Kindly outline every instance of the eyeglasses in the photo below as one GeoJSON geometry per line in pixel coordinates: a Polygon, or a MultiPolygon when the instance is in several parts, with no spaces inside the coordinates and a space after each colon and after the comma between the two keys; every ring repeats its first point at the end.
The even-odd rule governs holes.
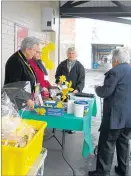
{"type": "Polygon", "coordinates": [[[75,52],[71,52],[67,53],[70,55],[77,54],[75,52]]]}
{"type": "Polygon", "coordinates": [[[42,54],[42,52],[40,51],[36,51],[37,54],[42,54]]]}

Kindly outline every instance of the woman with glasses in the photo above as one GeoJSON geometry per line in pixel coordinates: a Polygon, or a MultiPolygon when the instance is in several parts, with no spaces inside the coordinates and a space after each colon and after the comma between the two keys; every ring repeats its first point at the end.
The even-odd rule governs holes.
{"type": "MultiPolygon", "coordinates": [[[[31,86],[31,90],[32,94],[34,93],[35,89],[35,85],[37,81],[35,73],[31,66],[30,67],[29,60],[31,59],[35,56],[37,49],[38,51],[39,45],[40,43],[38,39],[34,37],[25,37],[21,44],[20,50],[16,51],[7,61],[5,68],[5,80],[4,84],[6,84],[23,81],[29,81],[31,86]]],[[[34,102],[30,99],[27,100],[27,105],[31,107],[32,107],[34,103],[32,103],[34,102]]]]}

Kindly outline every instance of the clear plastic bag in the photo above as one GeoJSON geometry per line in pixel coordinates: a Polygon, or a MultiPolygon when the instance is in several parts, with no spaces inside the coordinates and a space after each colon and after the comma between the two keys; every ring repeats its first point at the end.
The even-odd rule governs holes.
{"type": "Polygon", "coordinates": [[[53,86],[51,86],[49,90],[50,96],[52,98],[53,98],[59,95],[61,91],[59,87],[53,86]]]}
{"type": "Polygon", "coordinates": [[[2,117],[5,116],[9,116],[7,117],[11,116],[15,117],[19,117],[19,116],[16,109],[15,110],[15,105],[12,103],[7,95],[8,94],[4,91],[2,92],[1,101],[1,107],[2,105],[1,113],[2,117]]]}
{"type": "Polygon", "coordinates": [[[2,89],[2,93],[5,92],[6,92],[7,95],[11,101],[15,106],[16,110],[17,108],[18,110],[26,107],[26,104],[27,100],[31,99],[32,98],[31,95],[32,97],[31,93],[31,89],[30,82],[28,81],[20,81],[18,82],[11,83],[4,85],[4,87],[2,89]]]}
{"type": "Polygon", "coordinates": [[[3,92],[2,94],[1,101],[1,109],[2,125],[2,139],[7,139],[7,138],[10,134],[11,133],[16,130],[17,126],[18,127],[20,123],[20,117],[16,109],[15,108],[14,104],[12,103],[6,93],[7,92],[3,92]]]}
{"type": "Polygon", "coordinates": [[[23,122],[19,115],[18,110],[24,107],[26,107],[26,103],[25,102],[31,97],[31,93],[30,89],[29,82],[18,82],[16,83],[12,83],[4,86],[3,90],[2,88],[1,102],[1,106],[2,126],[2,145],[11,145],[17,147],[24,147],[31,139],[36,132],[37,130],[32,127],[32,126],[27,124],[23,122]]]}

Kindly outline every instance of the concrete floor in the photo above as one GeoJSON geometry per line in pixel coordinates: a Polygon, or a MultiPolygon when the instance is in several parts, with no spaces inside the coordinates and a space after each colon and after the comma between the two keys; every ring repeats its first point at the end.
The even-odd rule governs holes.
{"type": "MultiPolygon", "coordinates": [[[[83,141],[83,134],[79,132],[74,133],[76,134],[67,134],[66,136],[66,140],[65,155],[68,160],[76,171],[76,176],[87,176],[88,171],[91,170],[95,169],[96,157],[92,154],[88,156],[86,160],[83,159],[81,154],[83,141]]],[[[71,170],[65,162],[62,157],[58,143],[53,139],[49,140],[44,143],[44,147],[48,149],[48,153],[47,157],[45,161],[45,172],[44,176],[72,176],[72,172],[71,170]]],[[[101,84],[102,84],[104,77],[104,73],[99,71],[88,71],[86,75],[86,85],[84,91],[90,93],[94,93],[94,85],[101,84]]],[[[98,129],[100,125],[101,119],[101,109],[100,102],[99,98],[97,98],[98,112],[96,117],[92,119],[92,137],[94,146],[96,146],[98,141],[99,134],[98,129]]],[[[60,140],[61,138],[61,131],[57,131],[57,135],[60,140]]],[[[51,131],[49,129],[46,133],[47,137],[51,135],[51,131]]],[[[115,167],[112,167],[111,176],[116,176],[113,169],[115,167]]],[[[113,166],[116,165],[116,157],[114,157],[113,166]]],[[[129,176],[131,176],[131,169],[130,167],[129,176]]]]}

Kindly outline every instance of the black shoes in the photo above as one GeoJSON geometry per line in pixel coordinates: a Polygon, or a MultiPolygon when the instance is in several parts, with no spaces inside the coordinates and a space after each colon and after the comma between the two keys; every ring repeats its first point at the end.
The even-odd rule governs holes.
{"type": "Polygon", "coordinates": [[[88,176],[102,176],[104,175],[96,171],[89,171],[88,174],[88,176]]]}
{"type": "Polygon", "coordinates": [[[121,169],[116,166],[115,167],[115,172],[120,176],[126,176],[126,174],[122,171],[121,170],[121,169]]]}
{"type": "Polygon", "coordinates": [[[73,134],[74,132],[75,131],[68,130],[64,131],[69,134],[73,134]]]}
{"type": "MultiPolygon", "coordinates": [[[[88,176],[110,176],[110,174],[109,173],[105,174],[101,173],[98,171],[89,171],[88,174],[88,176]]],[[[115,165],[115,170],[116,174],[118,174],[120,176],[128,176],[124,173],[126,172],[121,171],[121,169],[116,166],[115,165]]]]}
{"type": "Polygon", "coordinates": [[[109,172],[108,174],[106,174],[100,173],[99,171],[89,171],[88,174],[88,176],[110,176],[109,172]]]}

